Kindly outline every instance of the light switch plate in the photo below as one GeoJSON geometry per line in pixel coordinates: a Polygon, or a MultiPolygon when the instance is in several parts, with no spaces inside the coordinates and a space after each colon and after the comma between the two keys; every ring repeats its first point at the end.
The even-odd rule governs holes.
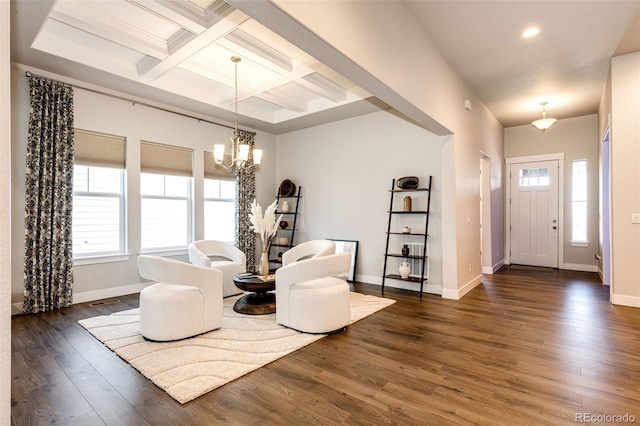
{"type": "Polygon", "coordinates": [[[632,224],[640,224],[640,213],[632,213],[632,218],[631,220],[632,224]]]}

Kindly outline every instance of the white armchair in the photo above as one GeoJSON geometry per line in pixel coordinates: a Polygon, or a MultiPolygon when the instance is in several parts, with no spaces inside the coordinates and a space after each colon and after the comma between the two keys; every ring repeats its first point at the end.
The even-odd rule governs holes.
{"type": "Polygon", "coordinates": [[[212,240],[200,240],[194,242],[189,245],[189,261],[195,265],[219,269],[223,274],[223,297],[239,294],[243,292],[235,286],[233,279],[235,275],[246,271],[246,255],[239,249],[225,242],[212,240]]]}
{"type": "Polygon", "coordinates": [[[140,255],[138,259],[138,267],[140,276],[146,279],[158,282],[143,289],[140,293],[140,332],[145,338],[156,341],[168,341],[182,339],[222,327],[222,272],[212,268],[206,268],[175,260],[156,256],[140,255]]]}
{"type": "Polygon", "coordinates": [[[335,242],[330,240],[312,240],[296,245],[282,254],[282,266],[285,266],[289,264],[300,260],[319,257],[328,255],[335,254],[335,242]]]}
{"type": "Polygon", "coordinates": [[[350,268],[351,256],[347,253],[341,253],[312,258],[291,263],[278,269],[276,273],[276,321],[280,324],[306,333],[328,333],[342,330],[350,323],[350,288],[345,278],[350,268]]]}

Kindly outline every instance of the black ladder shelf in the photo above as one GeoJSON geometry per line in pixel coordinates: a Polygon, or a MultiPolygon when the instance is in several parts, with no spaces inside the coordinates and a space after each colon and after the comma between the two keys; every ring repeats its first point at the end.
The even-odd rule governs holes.
{"type": "MultiPolygon", "coordinates": [[[[287,196],[283,196],[278,192],[276,197],[279,210],[275,212],[277,218],[281,213],[283,216],[282,220],[290,223],[285,229],[279,228],[269,249],[269,263],[272,264],[281,265],[281,259],[276,255],[280,252],[288,250],[294,246],[294,239],[297,228],[297,219],[299,211],[300,200],[303,187],[299,186],[295,195],[287,196]],[[283,212],[280,201],[284,199],[289,200],[290,204],[295,203],[295,206],[290,206],[289,212],[283,212]],[[289,243],[284,245],[279,243],[279,237],[283,237],[285,236],[289,238],[289,243]],[[270,252],[275,249],[276,256],[272,256],[270,252]],[[293,223],[291,223],[291,219],[293,219],[293,223]]],[[[271,272],[275,270],[270,267],[271,272]]]]}
{"type": "Polygon", "coordinates": [[[428,258],[427,253],[427,246],[430,204],[432,180],[432,176],[429,176],[428,186],[411,189],[400,189],[396,188],[396,179],[393,179],[390,191],[390,201],[388,215],[388,224],[384,260],[384,266],[382,280],[382,292],[384,292],[385,280],[390,279],[416,283],[420,283],[420,297],[422,297],[424,287],[424,283],[427,279],[425,276],[425,269],[428,258]],[[412,255],[406,256],[401,253],[389,253],[390,238],[396,235],[422,237],[424,238],[421,255],[412,255]],[[419,277],[414,277],[402,278],[400,274],[388,274],[387,271],[389,258],[393,258],[416,259],[421,260],[421,271],[419,277]],[[392,217],[395,215],[422,215],[425,217],[424,226],[424,232],[415,232],[405,233],[400,230],[392,231],[392,217]],[[394,196],[397,194],[407,194],[410,193],[426,193],[427,199],[426,206],[426,210],[414,211],[405,211],[394,205],[394,196]]]}

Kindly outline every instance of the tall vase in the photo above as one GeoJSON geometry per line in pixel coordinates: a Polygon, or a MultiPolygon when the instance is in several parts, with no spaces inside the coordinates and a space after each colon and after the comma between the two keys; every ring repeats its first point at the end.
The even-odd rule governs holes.
{"type": "Polygon", "coordinates": [[[259,272],[261,276],[265,276],[269,275],[269,258],[268,260],[269,247],[266,247],[262,252],[260,262],[260,267],[259,272]]]}

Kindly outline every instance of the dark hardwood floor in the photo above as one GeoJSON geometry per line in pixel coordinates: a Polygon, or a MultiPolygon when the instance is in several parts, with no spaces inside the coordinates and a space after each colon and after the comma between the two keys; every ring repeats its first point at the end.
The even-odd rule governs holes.
{"type": "MultiPolygon", "coordinates": [[[[601,285],[596,274],[542,269],[510,268],[484,278],[484,282],[459,301],[455,301],[388,288],[384,296],[396,299],[397,303],[350,326],[346,331],[327,337],[186,404],[179,404],[96,340],[76,322],[81,319],[137,307],[137,295],[121,297],[117,303],[94,306],[81,304],[56,312],[12,318],[12,420],[14,425],[203,425],[222,424],[245,425],[359,424],[438,425],[473,424],[502,425],[543,424],[574,424],[580,415],[631,415],[640,424],[640,309],[610,305],[608,288],[601,285]]],[[[356,284],[354,290],[380,296],[379,286],[356,284]]]]}

